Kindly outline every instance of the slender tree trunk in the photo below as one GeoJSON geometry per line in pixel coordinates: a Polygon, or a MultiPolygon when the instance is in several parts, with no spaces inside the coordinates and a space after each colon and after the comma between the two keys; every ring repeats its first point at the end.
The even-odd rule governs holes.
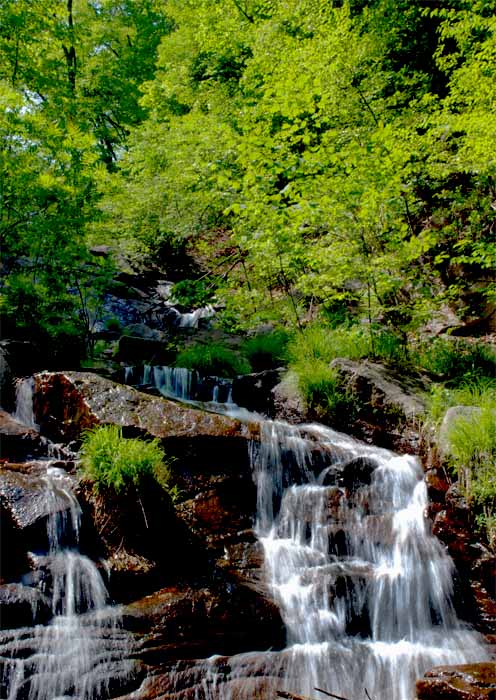
{"type": "Polygon", "coordinates": [[[68,23],[70,40],[70,46],[63,45],[63,49],[67,66],[67,73],[68,81],[71,91],[75,93],[76,85],[77,57],[74,42],[74,28],[73,5],[73,0],[67,0],[68,23]]]}

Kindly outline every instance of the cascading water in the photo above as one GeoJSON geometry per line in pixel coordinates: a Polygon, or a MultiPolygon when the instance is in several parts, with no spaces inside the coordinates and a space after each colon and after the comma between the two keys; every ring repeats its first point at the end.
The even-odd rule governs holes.
{"type": "Polygon", "coordinates": [[[481,636],[459,621],[452,605],[453,565],[439,541],[431,535],[425,515],[427,492],[418,460],[365,445],[323,426],[311,425],[298,427],[267,421],[261,423],[261,442],[253,446],[252,461],[258,496],[256,531],[264,550],[266,575],[273,597],[279,606],[287,631],[287,647],[281,652],[248,653],[225,659],[216,656],[199,668],[194,700],[276,699],[278,689],[309,697],[320,697],[316,687],[350,700],[414,700],[416,680],[435,665],[469,663],[489,658],[481,636]]]}
{"type": "Polygon", "coordinates": [[[126,384],[138,386],[146,385],[155,387],[163,396],[191,403],[214,404],[213,408],[219,408],[221,404],[226,404],[229,410],[236,407],[232,400],[232,384],[231,380],[218,377],[202,377],[196,372],[185,368],[177,367],[144,365],[143,367],[125,367],[124,372],[124,380],[126,384]]]}
{"type": "Polygon", "coordinates": [[[9,700],[59,700],[70,697],[80,700],[98,700],[109,697],[112,688],[117,690],[131,674],[133,665],[129,658],[131,648],[128,635],[120,629],[119,609],[107,604],[108,595],[102,579],[94,563],[77,551],[81,510],[71,488],[70,480],[61,469],[47,468],[45,495],[50,512],[47,522],[48,551],[41,555],[33,555],[37,570],[34,580],[40,579],[50,595],[52,619],[48,624],[0,632],[0,675],[3,697],[9,700]]]}
{"type": "Polygon", "coordinates": [[[307,426],[299,431],[279,423],[262,424],[262,442],[254,457],[254,472],[258,488],[258,533],[264,548],[267,574],[273,594],[280,607],[287,628],[288,640],[285,679],[286,690],[314,696],[316,687],[353,699],[366,697],[365,689],[373,699],[412,700],[415,682],[428,668],[441,664],[467,663],[488,657],[480,637],[460,623],[451,604],[453,564],[436,538],[431,535],[425,515],[427,492],[418,460],[367,446],[322,426],[307,426]],[[314,477],[311,471],[313,442],[303,439],[304,434],[317,441],[320,449],[329,456],[331,464],[314,477]]]}
{"type": "Polygon", "coordinates": [[[13,416],[16,420],[31,428],[39,429],[34,419],[33,404],[34,380],[33,376],[16,381],[16,409],[13,416]]]}

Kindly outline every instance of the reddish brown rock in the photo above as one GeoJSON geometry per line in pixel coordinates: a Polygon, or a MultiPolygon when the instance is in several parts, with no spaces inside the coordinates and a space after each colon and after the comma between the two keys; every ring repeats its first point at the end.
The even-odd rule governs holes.
{"type": "Polygon", "coordinates": [[[435,668],[425,674],[424,679],[417,681],[417,700],[496,700],[496,663],[487,662],[477,664],[454,666],[443,666],[435,668]]]}
{"type": "Polygon", "coordinates": [[[146,434],[168,441],[184,439],[219,438],[239,438],[245,442],[256,435],[258,429],[256,425],[247,425],[225,416],[198,410],[158,397],[150,396],[131,387],[118,384],[91,373],[79,372],[43,373],[36,375],[34,403],[35,414],[42,433],[53,439],[69,441],[78,438],[84,430],[98,424],[113,423],[123,426],[129,433],[146,434]]]}
{"type": "Polygon", "coordinates": [[[234,654],[244,651],[270,648],[283,648],[285,641],[284,627],[277,606],[258,592],[246,586],[233,582],[218,580],[206,584],[190,583],[162,589],[124,608],[124,627],[137,635],[140,641],[139,658],[148,665],[162,664],[172,660],[207,657],[213,654],[234,654]]]}

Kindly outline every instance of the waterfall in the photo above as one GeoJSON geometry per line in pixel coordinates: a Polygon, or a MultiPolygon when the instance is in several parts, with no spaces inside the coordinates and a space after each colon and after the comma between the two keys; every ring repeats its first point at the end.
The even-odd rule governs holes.
{"type": "Polygon", "coordinates": [[[21,379],[16,381],[16,408],[13,416],[16,420],[25,425],[34,429],[38,430],[38,426],[35,421],[34,417],[33,406],[34,378],[32,377],[21,379]]]}
{"type": "Polygon", "coordinates": [[[470,663],[490,658],[481,636],[459,621],[452,605],[453,564],[440,542],[432,535],[425,515],[427,491],[418,459],[369,446],[320,425],[294,426],[265,420],[260,424],[261,441],[252,445],[252,466],[257,488],[256,533],[264,548],[266,581],[280,611],[287,630],[287,647],[281,651],[251,652],[231,657],[212,657],[196,667],[194,700],[272,700],[280,690],[310,698],[322,697],[316,687],[350,700],[414,700],[416,680],[435,665],[470,663]]]}
{"type": "Polygon", "coordinates": [[[165,397],[179,400],[203,407],[210,404],[212,409],[224,412],[237,408],[232,399],[232,380],[214,376],[202,377],[195,371],[185,368],[154,365],[144,365],[143,368],[137,367],[124,367],[124,384],[139,386],[153,386],[165,397]]]}
{"type": "Polygon", "coordinates": [[[416,458],[370,447],[322,426],[306,426],[300,429],[268,421],[261,426],[262,441],[253,451],[253,468],[258,491],[257,533],[263,545],[268,581],[287,628],[288,646],[284,653],[284,687],[291,692],[315,697],[315,687],[349,698],[387,698],[391,700],[412,700],[415,680],[435,665],[467,663],[488,658],[480,636],[460,623],[452,606],[453,564],[439,541],[431,534],[425,512],[428,502],[422,470],[416,458]],[[316,446],[326,458],[312,471],[316,446]]]}
{"type": "Polygon", "coordinates": [[[164,396],[171,398],[175,398],[183,400],[188,400],[192,398],[191,393],[192,385],[195,378],[195,373],[185,368],[161,366],[157,366],[153,368],[154,385],[160,392],[164,396]]]}
{"type": "Polygon", "coordinates": [[[77,549],[81,514],[80,506],[72,491],[69,477],[60,469],[48,468],[45,480],[45,496],[50,509],[47,525],[48,549],[43,555],[32,555],[37,565],[33,580],[42,580],[41,586],[49,591],[52,617],[49,624],[0,632],[0,677],[8,700],[61,700],[70,696],[82,700],[98,700],[108,697],[110,687],[117,688],[125,682],[132,672],[132,662],[127,658],[131,649],[128,637],[120,628],[119,608],[108,606],[108,596],[104,583],[96,566],[89,558],[80,554],[77,549]]]}
{"type": "Polygon", "coordinates": [[[200,320],[212,318],[215,314],[215,309],[210,305],[197,309],[191,312],[183,313],[184,314],[178,313],[177,321],[177,325],[182,328],[198,328],[200,320]]]}

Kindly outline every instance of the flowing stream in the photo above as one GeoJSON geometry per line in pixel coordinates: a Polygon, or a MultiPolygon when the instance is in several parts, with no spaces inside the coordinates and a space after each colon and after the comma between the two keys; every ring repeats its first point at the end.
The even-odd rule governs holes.
{"type": "Polygon", "coordinates": [[[120,609],[108,605],[108,595],[102,578],[95,564],[87,557],[79,553],[78,546],[81,509],[72,491],[72,482],[63,470],[49,466],[42,480],[44,496],[49,514],[47,521],[47,551],[31,555],[36,565],[32,578],[48,604],[51,618],[48,624],[36,624],[38,615],[37,604],[33,605],[33,626],[0,632],[0,679],[1,697],[11,700],[61,700],[71,697],[81,700],[95,700],[106,697],[125,683],[132,671],[133,665],[129,658],[131,648],[129,637],[120,627],[120,609]]]}
{"type": "MultiPolygon", "coordinates": [[[[199,664],[193,682],[195,700],[273,700],[278,690],[319,698],[317,687],[350,700],[413,700],[415,681],[433,666],[483,661],[489,657],[481,637],[458,620],[452,604],[453,565],[440,542],[432,536],[426,515],[427,491],[418,459],[366,445],[321,425],[292,426],[250,415],[260,422],[261,440],[252,444],[251,463],[257,490],[256,534],[264,549],[267,588],[280,609],[287,632],[287,646],[281,651],[256,651],[231,657],[213,657],[199,664]]],[[[1,682],[6,700],[62,700],[71,696],[83,700],[99,700],[116,694],[132,673],[129,638],[120,627],[119,608],[109,606],[107,592],[95,563],[78,552],[80,509],[66,472],[48,467],[44,480],[44,492],[50,514],[47,521],[47,551],[33,555],[37,579],[50,602],[51,622],[37,625],[37,609],[33,605],[33,626],[0,633],[1,682]]],[[[198,379],[186,370],[145,366],[137,380],[136,369],[128,368],[128,383],[154,385],[162,394],[194,403],[193,392],[202,389],[198,379]]],[[[213,382],[208,388],[210,407],[240,417],[240,409],[233,405],[228,384],[213,382]]],[[[31,383],[19,383],[17,417],[33,427],[31,383]]],[[[177,667],[177,690],[184,688],[184,676],[177,667]]]]}
{"type": "Polygon", "coordinates": [[[425,514],[428,494],[418,459],[368,446],[320,425],[294,426],[265,420],[261,425],[261,443],[253,445],[252,464],[258,495],[256,531],[264,550],[267,584],[281,611],[287,632],[287,646],[282,652],[253,652],[229,658],[213,657],[198,669],[195,700],[274,699],[279,689],[314,698],[323,696],[316,687],[350,700],[414,700],[416,680],[435,665],[467,663],[489,659],[482,637],[458,620],[452,604],[453,565],[440,542],[432,535],[425,514]]]}

